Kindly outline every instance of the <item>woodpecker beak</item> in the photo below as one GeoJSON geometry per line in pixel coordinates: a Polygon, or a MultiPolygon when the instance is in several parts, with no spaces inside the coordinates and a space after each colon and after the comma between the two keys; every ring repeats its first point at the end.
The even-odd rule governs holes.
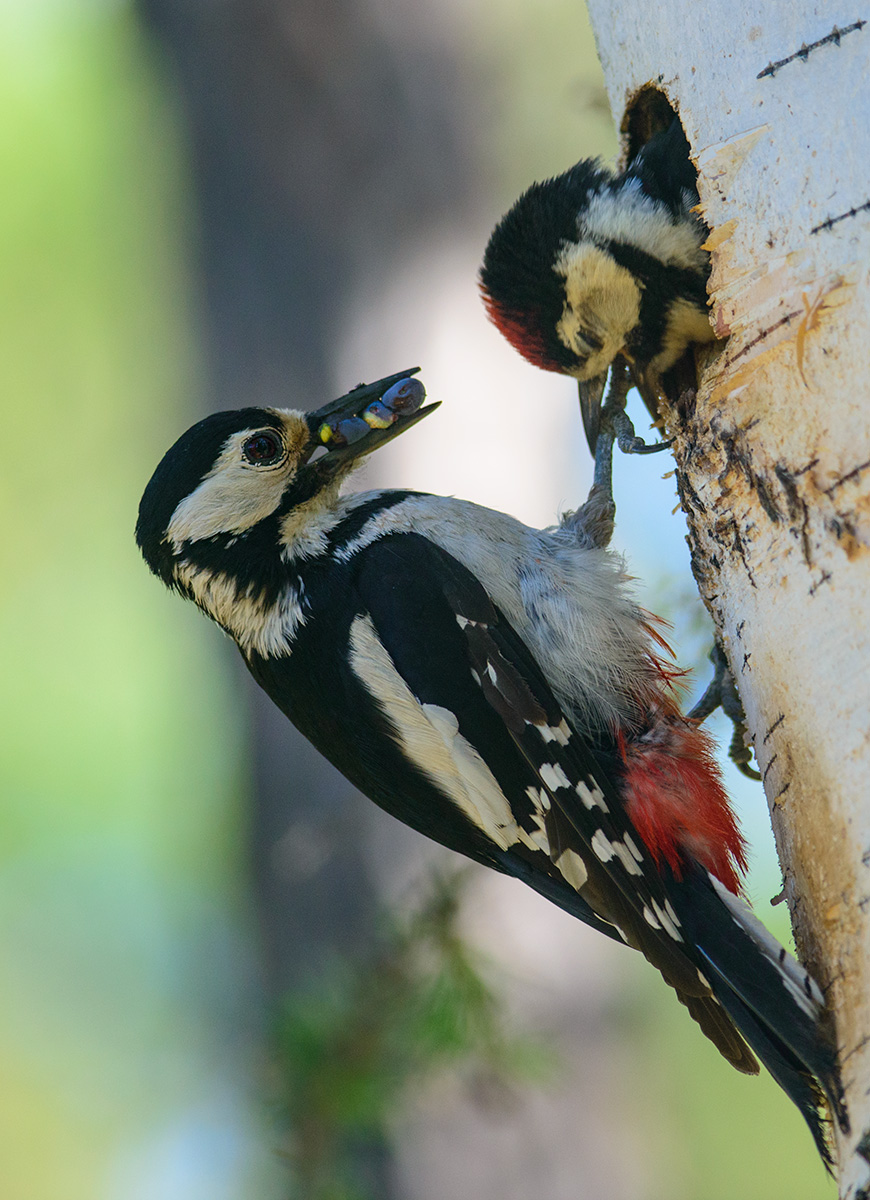
{"type": "Polygon", "coordinates": [[[629,359],[629,366],[633,382],[655,422],[659,419],[661,394],[659,374],[648,366],[642,367],[636,362],[629,359]]]}
{"type": "Polygon", "coordinates": [[[600,419],[603,395],[608,375],[607,371],[588,380],[578,380],[578,386],[580,409],[585,433],[591,454],[595,455],[600,425],[600,419]]]}
{"type": "Polygon", "coordinates": [[[312,436],[311,454],[323,446],[328,453],[317,461],[317,465],[331,473],[381,447],[434,411],[440,402],[421,407],[426,394],[422,383],[413,377],[421,368],[412,368],[366,385],[361,385],[342,397],[307,415],[306,419],[312,436]]]}

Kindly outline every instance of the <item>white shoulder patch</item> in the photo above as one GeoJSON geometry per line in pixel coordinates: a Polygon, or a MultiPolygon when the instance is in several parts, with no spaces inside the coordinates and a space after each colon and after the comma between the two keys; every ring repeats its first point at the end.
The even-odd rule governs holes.
{"type": "Polygon", "coordinates": [[[350,633],[350,664],[355,674],[379,703],[395,728],[399,745],[409,760],[428,775],[436,787],[503,851],[520,841],[541,849],[516,823],[508,801],[485,762],[476,750],[460,733],[456,716],[446,708],[431,704],[421,704],[408,687],[379,638],[370,617],[363,615],[354,620],[350,633]]]}
{"type": "MultiPolygon", "coordinates": [[[[637,719],[632,689],[639,672],[648,672],[648,637],[620,559],[608,551],[592,550],[579,542],[570,522],[549,530],[533,530],[512,517],[459,499],[426,495],[409,497],[369,518],[355,538],[333,552],[337,561],[347,561],[384,535],[409,531],[427,538],[455,558],[480,580],[485,590],[535,656],[576,733],[582,736],[590,729],[621,724],[637,719]]],[[[592,786],[583,802],[606,810],[603,796],[592,786]]],[[[373,493],[361,493],[353,499],[364,504],[373,493]]]]}

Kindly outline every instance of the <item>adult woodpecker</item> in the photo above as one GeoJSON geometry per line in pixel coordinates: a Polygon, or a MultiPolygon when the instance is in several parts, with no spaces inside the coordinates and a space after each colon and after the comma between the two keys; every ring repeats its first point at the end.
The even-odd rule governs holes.
{"type": "Polygon", "coordinates": [[[314,413],[253,407],[209,416],[182,435],[160,462],[142,497],[135,537],[150,568],[169,587],[190,599],[234,638],[252,675],[303,734],[358,788],[411,827],[473,860],[519,879],[588,925],[641,951],[673,988],[706,1035],[738,1070],[755,1074],[759,1057],[803,1113],[824,1161],[830,1162],[822,1117],[827,1103],[844,1120],[833,1048],[822,1028],[824,998],[812,978],[760,925],[739,895],[745,850],[703,731],[680,716],[652,620],[634,602],[619,559],[601,547],[593,500],[552,529],[532,530],[509,516],[457,499],[396,490],[341,495],[341,484],[359,459],[432,412],[413,370],[359,388],[314,413]]]}
{"type": "Polygon", "coordinates": [[[634,381],[654,419],[658,419],[659,391],[677,400],[683,381],[679,372],[674,380],[668,379],[691,345],[716,340],[707,312],[708,253],[702,248],[709,231],[693,209],[699,202],[695,173],[683,129],[675,118],[667,129],[652,136],[622,174],[615,174],[596,160],[584,160],[561,175],[529,187],[496,226],[486,247],[480,277],[482,294],[491,319],[512,345],[534,365],[577,378],[584,424],[590,447],[594,454],[601,401],[608,370],[618,355],[628,362],[634,381]]]}

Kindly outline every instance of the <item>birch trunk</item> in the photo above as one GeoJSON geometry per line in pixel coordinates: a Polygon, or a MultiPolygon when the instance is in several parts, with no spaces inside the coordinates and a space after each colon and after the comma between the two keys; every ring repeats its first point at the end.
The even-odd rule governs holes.
{"type": "Polygon", "coordinates": [[[870,1198],[870,401],[868,373],[870,338],[870,26],[830,7],[804,2],[763,8],[719,0],[702,7],[680,0],[654,8],[646,0],[588,0],[613,111],[619,123],[644,86],[657,86],[680,113],[699,172],[699,189],[712,249],[711,317],[725,344],[707,363],[692,412],[672,415],[677,464],[697,583],[721,635],[743,702],[772,817],[799,953],[826,990],[836,1025],[852,1133],[837,1132],[840,1197],[855,1200],[870,1198]]]}

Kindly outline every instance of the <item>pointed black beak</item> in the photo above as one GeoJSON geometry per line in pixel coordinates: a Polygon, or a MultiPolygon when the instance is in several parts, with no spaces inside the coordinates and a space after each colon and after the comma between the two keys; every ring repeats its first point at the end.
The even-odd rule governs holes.
{"type": "Polygon", "coordinates": [[[595,456],[598,437],[600,430],[600,418],[604,391],[609,372],[605,372],[588,380],[578,380],[579,403],[584,430],[591,455],[595,456]]]}
{"type": "Polygon", "coordinates": [[[426,394],[422,382],[412,377],[421,369],[417,366],[369,384],[362,384],[344,396],[310,413],[306,417],[312,437],[311,454],[322,446],[328,453],[317,462],[331,472],[381,447],[434,411],[440,402],[421,407],[426,394]]]}
{"type": "Polygon", "coordinates": [[[657,373],[648,366],[642,368],[636,361],[628,360],[633,383],[640,395],[654,422],[658,422],[660,415],[659,407],[660,393],[660,379],[657,373]]]}

